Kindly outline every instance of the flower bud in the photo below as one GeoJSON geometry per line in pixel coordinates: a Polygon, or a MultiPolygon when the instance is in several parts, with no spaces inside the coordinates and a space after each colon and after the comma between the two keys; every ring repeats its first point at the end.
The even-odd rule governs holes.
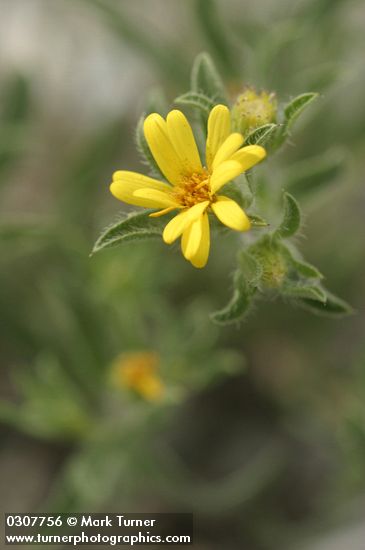
{"type": "Polygon", "coordinates": [[[254,129],[265,124],[275,122],[277,113],[277,102],[274,93],[269,93],[265,91],[258,93],[252,88],[247,87],[238,97],[231,110],[233,129],[245,136],[249,134],[254,129]]]}
{"type": "Polygon", "coordinates": [[[278,255],[274,255],[266,257],[266,263],[264,266],[263,276],[262,278],[263,282],[267,287],[271,288],[275,288],[280,287],[282,283],[283,283],[288,271],[287,266],[282,256],[278,255]]]}
{"type": "Polygon", "coordinates": [[[288,271],[288,266],[286,260],[281,251],[280,247],[274,244],[269,242],[269,240],[265,240],[256,249],[254,254],[262,267],[262,284],[267,288],[272,288],[272,289],[280,287],[286,278],[288,271]]]}

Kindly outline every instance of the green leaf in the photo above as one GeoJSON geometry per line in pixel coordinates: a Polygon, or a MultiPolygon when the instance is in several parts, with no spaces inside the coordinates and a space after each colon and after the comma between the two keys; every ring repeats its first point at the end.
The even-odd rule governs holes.
{"type": "MultiPolygon", "coordinates": [[[[28,119],[29,119],[31,103],[29,81],[21,75],[15,74],[2,85],[0,101],[0,117],[1,121],[0,128],[0,172],[4,172],[12,166],[18,159],[20,154],[25,150],[27,142],[28,119]]],[[[6,183],[6,178],[4,178],[1,183],[6,183]]]]}
{"type": "Polygon", "coordinates": [[[274,233],[274,237],[284,238],[288,238],[292,236],[299,230],[301,221],[301,215],[300,208],[297,202],[292,195],[288,193],[284,193],[284,199],[285,203],[284,208],[284,216],[282,221],[280,225],[274,233]]]}
{"type": "Polygon", "coordinates": [[[67,226],[70,220],[74,220],[77,227],[86,227],[95,216],[95,203],[98,199],[100,191],[100,182],[104,180],[111,166],[115,166],[116,159],[119,155],[122,144],[129,134],[130,129],[125,118],[112,121],[92,132],[87,139],[81,141],[79,145],[71,148],[69,157],[65,163],[64,170],[60,171],[59,177],[62,184],[62,190],[59,194],[59,199],[55,202],[61,218],[67,226]],[[83,224],[80,224],[80,202],[84,203],[83,208],[83,224]],[[85,193],[87,193],[89,200],[84,202],[85,193]]]}
{"type": "Polygon", "coordinates": [[[227,184],[224,189],[225,194],[234,200],[236,200],[244,210],[248,209],[252,204],[254,199],[254,195],[249,183],[249,173],[244,173],[237,177],[234,181],[227,184]]]}
{"type": "Polygon", "coordinates": [[[298,305],[311,312],[318,315],[329,317],[341,317],[353,314],[354,310],[348,303],[326,290],[325,289],[326,297],[326,302],[320,302],[309,298],[305,298],[297,301],[298,305]]]}
{"type": "Polygon", "coordinates": [[[211,98],[202,93],[190,91],[177,97],[174,101],[174,103],[196,108],[202,112],[206,117],[208,117],[210,110],[214,107],[215,103],[211,98]]]}
{"type": "Polygon", "coordinates": [[[224,23],[220,14],[217,9],[217,4],[215,0],[195,0],[197,19],[210,44],[210,46],[225,73],[230,77],[237,77],[237,68],[236,57],[229,39],[230,35],[229,30],[224,28],[224,23]]]}
{"type": "Polygon", "coordinates": [[[230,301],[225,308],[214,313],[211,316],[212,321],[217,324],[224,325],[230,324],[242,320],[249,310],[251,304],[262,274],[262,269],[260,264],[255,258],[245,251],[241,251],[238,256],[238,262],[239,266],[234,275],[233,288],[233,295],[230,301]]]}
{"type": "Polygon", "coordinates": [[[297,119],[311,103],[319,97],[319,93],[305,93],[298,96],[289,102],[284,108],[285,123],[285,127],[286,133],[292,125],[297,119]]]}
{"type": "Polygon", "coordinates": [[[245,278],[247,285],[252,289],[258,286],[263,273],[262,265],[258,261],[255,257],[245,250],[241,250],[238,255],[238,263],[239,267],[245,278]]]}
{"type": "Polygon", "coordinates": [[[20,408],[11,403],[4,401],[0,401],[0,419],[1,423],[7,424],[21,429],[21,425],[22,417],[20,408]]]}
{"type": "Polygon", "coordinates": [[[293,124],[297,119],[312,102],[319,97],[319,93],[305,93],[298,96],[288,103],[284,108],[284,119],[283,123],[277,130],[276,134],[272,140],[271,146],[273,151],[278,149],[285,141],[293,124]]]}
{"type": "Polygon", "coordinates": [[[23,75],[15,74],[3,86],[1,101],[1,116],[2,124],[24,124],[24,121],[28,118],[30,110],[30,88],[28,80],[23,75]]]}
{"type": "Polygon", "coordinates": [[[333,183],[337,177],[343,170],[345,162],[345,154],[344,150],[335,148],[326,153],[295,164],[286,174],[286,181],[283,186],[300,197],[310,196],[312,193],[320,191],[333,183]]]}
{"type": "Polygon", "coordinates": [[[284,296],[295,299],[302,298],[320,302],[325,305],[327,298],[326,292],[319,286],[317,285],[312,285],[311,283],[305,284],[305,282],[294,283],[290,283],[287,281],[284,285],[280,287],[280,293],[284,296]]]}
{"type": "Polygon", "coordinates": [[[143,125],[145,118],[142,114],[137,125],[136,132],[135,136],[137,149],[142,158],[142,160],[149,168],[152,176],[165,179],[156,162],[151,152],[144,135],[143,125]]]}
{"type": "Polygon", "coordinates": [[[248,216],[253,227],[265,227],[269,226],[269,223],[264,219],[260,216],[256,214],[251,213],[247,213],[248,216]]]}
{"type": "Polygon", "coordinates": [[[252,293],[247,284],[243,274],[240,270],[236,270],[234,277],[234,287],[233,296],[227,306],[220,310],[211,314],[211,320],[217,324],[222,325],[227,325],[242,320],[245,315],[248,311],[252,301],[252,293]]]}
{"type": "Polygon", "coordinates": [[[145,109],[146,115],[153,113],[157,113],[164,117],[166,116],[169,110],[169,104],[164,91],[161,87],[155,87],[150,90],[147,95],[145,101],[145,109]]]}
{"type": "Polygon", "coordinates": [[[159,237],[161,236],[163,229],[167,222],[165,216],[162,218],[152,218],[148,216],[153,210],[149,210],[139,213],[134,212],[128,215],[116,223],[108,227],[100,236],[96,242],[92,251],[92,254],[104,249],[119,245],[123,243],[159,237]]]}
{"type": "Polygon", "coordinates": [[[251,145],[255,144],[260,145],[269,145],[271,140],[276,134],[277,130],[279,126],[276,124],[270,123],[261,126],[255,129],[248,134],[245,139],[245,145],[251,145]]]}
{"type": "Polygon", "coordinates": [[[223,82],[209,54],[203,52],[196,57],[193,65],[191,77],[191,83],[192,91],[202,94],[209,97],[217,103],[221,103],[228,104],[225,90],[223,82]]]}
{"type": "Polygon", "coordinates": [[[295,256],[295,254],[299,254],[296,249],[292,250],[290,249],[281,242],[281,248],[284,255],[288,263],[297,273],[299,277],[307,278],[312,279],[322,279],[323,277],[322,273],[315,267],[309,263],[295,256]]]}
{"type": "Polygon", "coordinates": [[[54,228],[48,221],[46,222],[38,219],[29,219],[29,222],[26,218],[21,220],[13,219],[6,221],[2,221],[0,224],[0,241],[2,244],[7,242],[13,244],[23,242],[31,241],[35,239],[48,239],[52,234],[52,240],[54,237],[54,228]]]}
{"type": "Polygon", "coordinates": [[[242,178],[237,178],[236,181],[232,181],[225,185],[224,190],[224,194],[236,202],[245,210],[252,204],[253,197],[251,192],[247,184],[247,180],[244,178],[244,174],[242,178]]]}

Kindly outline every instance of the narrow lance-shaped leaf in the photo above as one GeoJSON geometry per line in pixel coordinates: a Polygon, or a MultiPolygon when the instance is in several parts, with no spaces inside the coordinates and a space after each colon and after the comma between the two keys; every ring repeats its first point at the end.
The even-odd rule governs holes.
{"type": "MultiPolygon", "coordinates": [[[[18,158],[19,155],[24,151],[27,141],[27,123],[29,118],[31,102],[29,86],[27,79],[20,75],[15,75],[6,82],[2,84],[0,103],[0,114],[1,118],[0,133],[0,172],[7,170],[18,158]]],[[[6,183],[6,177],[1,183],[6,183]]]]}
{"type": "Polygon", "coordinates": [[[220,13],[218,12],[216,0],[195,0],[197,19],[202,29],[210,43],[211,48],[225,73],[229,77],[236,77],[238,70],[234,52],[230,40],[230,33],[224,27],[224,22],[220,13]]]}
{"type": "Polygon", "coordinates": [[[227,104],[226,92],[221,78],[209,54],[203,52],[196,57],[193,65],[191,77],[191,86],[193,92],[197,92],[209,97],[218,103],[222,103],[227,104]]]}
{"type": "Polygon", "coordinates": [[[169,103],[167,99],[166,95],[164,91],[161,87],[155,87],[150,90],[147,95],[145,101],[145,111],[146,115],[153,113],[157,113],[164,117],[166,116],[169,110],[169,103]]]}
{"type": "Polygon", "coordinates": [[[313,265],[295,256],[295,254],[299,254],[294,247],[294,251],[281,243],[281,250],[287,261],[287,262],[296,273],[300,277],[311,279],[322,279],[323,277],[322,273],[313,265]]]}
{"type": "Polygon", "coordinates": [[[190,91],[177,97],[174,101],[177,104],[195,108],[202,112],[202,114],[208,117],[209,113],[214,106],[215,105],[215,101],[209,97],[202,93],[190,91]]]}
{"type": "Polygon", "coordinates": [[[238,264],[240,269],[243,274],[248,285],[251,289],[255,288],[259,285],[263,272],[262,266],[256,258],[245,250],[241,250],[238,255],[238,264]]]}
{"type": "Polygon", "coordinates": [[[319,97],[319,93],[315,93],[305,93],[298,96],[289,102],[284,108],[284,113],[286,124],[286,131],[290,128],[295,121],[302,113],[313,101],[319,97]]]}
{"type": "Polygon", "coordinates": [[[253,213],[247,213],[248,216],[253,227],[267,227],[269,224],[265,219],[258,215],[253,213]]]}
{"type": "Polygon", "coordinates": [[[272,144],[273,151],[274,150],[278,149],[284,142],[288,136],[291,128],[293,124],[304,111],[314,100],[318,98],[319,94],[310,92],[311,93],[305,93],[298,96],[288,103],[284,108],[284,120],[282,126],[278,130],[272,144]]]}
{"type": "Polygon", "coordinates": [[[249,188],[246,180],[243,174],[233,182],[226,184],[224,188],[224,195],[227,196],[236,202],[245,210],[252,204],[253,199],[252,194],[249,188]]]}
{"type": "Polygon", "coordinates": [[[326,153],[295,164],[294,167],[287,171],[285,178],[284,187],[293,192],[300,197],[309,197],[313,194],[326,188],[334,182],[335,182],[337,177],[343,170],[345,162],[345,152],[341,149],[335,148],[326,153]]]}
{"type": "Polygon", "coordinates": [[[285,192],[284,197],[285,204],[284,207],[284,216],[282,221],[280,225],[274,233],[274,237],[284,238],[288,238],[292,236],[299,230],[301,221],[301,215],[300,208],[297,202],[291,194],[285,192]]]}
{"type": "Polygon", "coordinates": [[[245,251],[241,251],[238,257],[239,266],[234,276],[233,295],[230,301],[225,308],[212,314],[211,318],[215,323],[223,325],[230,324],[242,320],[248,311],[251,305],[262,274],[262,268],[256,259],[245,251]]]}
{"type": "Polygon", "coordinates": [[[165,215],[163,218],[152,218],[148,215],[152,211],[150,210],[139,213],[134,212],[130,214],[114,224],[108,227],[100,236],[96,242],[92,251],[92,254],[104,249],[119,245],[123,243],[140,240],[155,238],[161,236],[163,229],[169,220],[165,215]]]}
{"type": "Polygon", "coordinates": [[[25,119],[29,116],[30,110],[30,88],[28,80],[22,75],[14,75],[9,81],[2,85],[1,109],[2,119],[2,125],[21,123],[24,124],[25,119]]]}
{"type": "Polygon", "coordinates": [[[328,317],[341,317],[345,316],[350,315],[354,312],[353,308],[346,302],[328,291],[324,289],[326,294],[326,302],[321,302],[308,298],[304,298],[297,301],[298,305],[311,312],[318,315],[328,317]]]}
{"type": "Polygon", "coordinates": [[[0,240],[1,244],[8,243],[13,244],[17,242],[30,242],[34,239],[49,239],[51,234],[53,240],[55,237],[55,228],[47,219],[47,221],[32,219],[19,219],[21,220],[14,219],[7,221],[0,222],[0,240]]]}
{"type": "Polygon", "coordinates": [[[325,305],[327,298],[326,292],[318,285],[313,285],[310,281],[306,281],[294,283],[289,283],[288,280],[285,284],[280,287],[280,291],[281,295],[289,298],[296,299],[302,298],[320,302],[325,305]]]}
{"type": "Polygon", "coordinates": [[[261,126],[255,129],[249,133],[245,139],[245,145],[252,145],[256,144],[265,146],[265,145],[269,146],[271,140],[276,134],[278,126],[277,124],[270,123],[261,126]]]}
{"type": "Polygon", "coordinates": [[[227,306],[211,315],[212,321],[218,324],[224,325],[233,323],[242,320],[248,310],[252,300],[252,293],[248,287],[244,276],[240,270],[237,270],[234,276],[234,287],[233,296],[227,306]]]}

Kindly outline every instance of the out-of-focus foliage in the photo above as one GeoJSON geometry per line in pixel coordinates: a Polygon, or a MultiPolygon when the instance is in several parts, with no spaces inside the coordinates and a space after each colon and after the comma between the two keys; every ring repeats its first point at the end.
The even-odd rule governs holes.
{"type": "MultiPolygon", "coordinates": [[[[362,65],[364,11],[361,2],[317,0],[247,4],[232,1],[194,0],[163,4],[167,32],[147,4],[99,0],[55,3],[41,0],[43,12],[57,19],[58,29],[77,16],[110,36],[111,53],[123,61],[127,48],[150,72],[150,83],[158,86],[131,115],[123,105],[112,119],[99,107],[94,123],[82,131],[73,120],[74,112],[84,104],[86,89],[80,85],[73,111],[65,103],[57,117],[47,106],[54,104],[33,68],[0,70],[0,287],[2,371],[0,415],[3,429],[0,452],[22,434],[58,458],[57,468],[46,479],[47,495],[30,503],[32,510],[193,510],[200,547],[269,550],[301,548],[324,532],[357,520],[365,488],[365,451],[364,246],[364,77],[362,65]],[[256,224],[237,256],[237,236],[219,231],[207,269],[198,272],[157,239],[127,243],[125,226],[140,239],[141,226],[113,200],[106,187],[111,173],[117,168],[138,169],[133,140],[139,111],[166,113],[173,102],[194,117],[202,131],[210,107],[219,101],[232,105],[246,86],[275,93],[280,108],[276,120],[251,131],[245,141],[262,144],[270,150],[270,159],[239,183],[241,201],[256,224]],[[121,353],[152,352],[159,358],[157,372],[165,391],[159,400],[149,401],[126,387],[112,382],[111,371],[121,353]],[[124,236],[125,244],[89,257],[94,241],[114,215],[117,226],[106,236],[108,246],[124,236]],[[353,305],[354,315],[340,319],[314,316],[305,309],[330,307],[335,314],[347,306],[331,292],[353,305]],[[242,324],[221,326],[250,312],[242,324]]],[[[22,506],[22,488],[2,486],[2,495],[19,493],[19,510],[22,506]]],[[[140,124],[136,139],[139,151],[147,155],[140,124]]]]}

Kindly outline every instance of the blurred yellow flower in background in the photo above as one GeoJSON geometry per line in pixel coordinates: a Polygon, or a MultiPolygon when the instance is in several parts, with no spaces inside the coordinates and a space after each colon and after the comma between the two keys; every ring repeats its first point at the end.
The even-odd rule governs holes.
{"type": "Polygon", "coordinates": [[[157,372],[160,361],[160,357],[156,352],[150,351],[141,351],[122,354],[113,362],[111,370],[111,379],[113,386],[119,389],[131,389],[145,399],[151,401],[157,401],[161,400],[164,392],[164,386],[162,381],[157,372]]]}
{"type": "Polygon", "coordinates": [[[225,105],[217,105],[211,110],[208,120],[206,147],[206,164],[202,164],[197,145],[190,125],[183,113],[178,110],[172,110],[165,119],[155,113],[148,116],[144,123],[144,134],[152,154],[168,183],[162,182],[138,173],[127,171],[118,171],[114,173],[110,191],[116,198],[129,204],[158,210],[150,216],[159,216],[174,210],[179,210],[178,214],[167,223],[163,233],[163,240],[169,245],[181,236],[181,245],[183,256],[197,268],[205,267],[208,259],[210,246],[210,233],[208,212],[212,211],[223,224],[234,230],[243,231],[250,229],[250,219],[238,204],[227,196],[217,194],[223,186],[262,160],[266,155],[265,149],[257,145],[242,146],[245,138],[239,133],[233,133],[231,127],[231,113],[225,105]]]}

